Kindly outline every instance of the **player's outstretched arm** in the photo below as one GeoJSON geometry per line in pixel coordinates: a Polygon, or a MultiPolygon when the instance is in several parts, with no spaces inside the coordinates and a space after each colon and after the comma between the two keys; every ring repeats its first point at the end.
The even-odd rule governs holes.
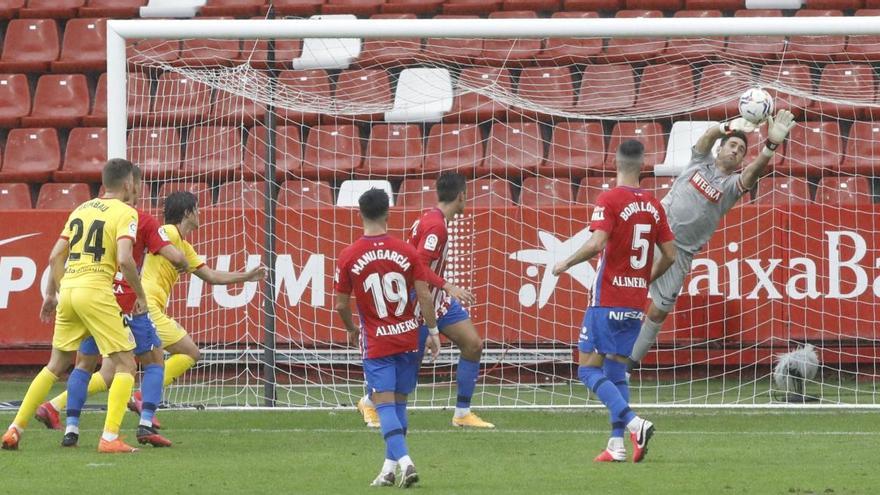
{"type": "Polygon", "coordinates": [[[603,230],[595,230],[587,242],[567,259],[556,264],[552,272],[555,276],[559,276],[570,268],[580,263],[591,259],[605,248],[608,240],[608,233],[603,230]]]}
{"type": "Polygon", "coordinates": [[[40,312],[40,317],[42,321],[48,323],[53,321],[55,310],[57,306],[57,294],[60,286],[60,282],[64,272],[65,262],[68,256],[69,248],[68,240],[63,238],[59,238],[54,245],[49,257],[49,266],[50,272],[44,297],[40,312]]]}
{"type": "Polygon", "coordinates": [[[133,246],[133,240],[128,237],[117,239],[117,265],[124,278],[128,284],[134,291],[136,295],[136,300],[133,313],[138,314],[146,313],[148,309],[146,301],[145,293],[141,284],[140,276],[134,259],[132,250],[133,246]]]}
{"type": "Polygon", "coordinates": [[[354,324],[352,312],[350,304],[350,294],[344,293],[337,293],[335,309],[342,320],[347,332],[348,344],[357,348],[359,331],[358,327],[354,324]]]}
{"type": "Polygon", "coordinates": [[[266,274],[265,267],[261,266],[245,272],[227,272],[214,270],[206,266],[203,266],[192,272],[197,276],[209,284],[218,285],[225,285],[246,282],[258,281],[264,279],[266,274]]]}
{"type": "Polygon", "coordinates": [[[794,116],[789,110],[780,110],[777,114],[775,118],[768,118],[768,137],[761,152],[753,162],[746,166],[741,175],[741,180],[742,184],[745,189],[751,189],[757,182],[764,173],[778,146],[782,144],[790,131],[796,123],[794,120],[794,116]]]}
{"type": "Polygon", "coordinates": [[[172,245],[169,244],[161,248],[158,254],[165,258],[177,269],[179,273],[187,273],[190,268],[185,256],[182,252],[172,245]]]}
{"type": "Polygon", "coordinates": [[[754,131],[757,126],[741,117],[739,117],[728,122],[724,122],[716,126],[710,127],[701,137],[694,146],[695,151],[699,154],[704,155],[709,153],[717,140],[736,131],[742,131],[746,133],[750,133],[754,131]]]}
{"type": "Polygon", "coordinates": [[[426,348],[431,352],[432,362],[439,356],[440,348],[438,324],[436,318],[433,302],[428,284],[424,281],[418,279],[414,283],[421,313],[428,330],[429,334],[426,344],[426,348]]]}
{"type": "Polygon", "coordinates": [[[652,283],[661,276],[674,264],[676,255],[676,249],[674,241],[669,241],[658,245],[661,255],[655,262],[652,268],[649,284],[652,283]]]}

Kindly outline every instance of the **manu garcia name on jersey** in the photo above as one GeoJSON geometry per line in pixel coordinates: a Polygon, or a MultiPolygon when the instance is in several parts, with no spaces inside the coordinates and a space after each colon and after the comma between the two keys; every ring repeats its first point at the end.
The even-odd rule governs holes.
{"type": "Polygon", "coordinates": [[[642,212],[651,213],[656,223],[660,221],[660,215],[656,208],[652,203],[644,201],[630,202],[620,213],[620,217],[623,221],[627,221],[631,215],[642,212]]]}
{"type": "Polygon", "coordinates": [[[647,288],[647,280],[641,277],[619,276],[615,276],[612,280],[612,285],[620,287],[625,287],[640,288],[644,289],[647,288]]]}
{"type": "Polygon", "coordinates": [[[699,171],[696,171],[690,180],[690,183],[704,196],[709,200],[717,203],[721,198],[722,192],[711,184],[699,171]]]}
{"type": "Polygon", "coordinates": [[[363,254],[356,262],[353,266],[351,271],[356,275],[360,275],[361,271],[371,262],[379,260],[387,260],[396,263],[403,271],[408,271],[411,266],[410,260],[404,255],[396,251],[389,249],[378,249],[369,251],[363,254]]]}
{"type": "Polygon", "coordinates": [[[380,326],[376,328],[376,336],[386,336],[403,334],[417,329],[419,326],[417,319],[414,318],[409,320],[395,324],[380,326]]]}

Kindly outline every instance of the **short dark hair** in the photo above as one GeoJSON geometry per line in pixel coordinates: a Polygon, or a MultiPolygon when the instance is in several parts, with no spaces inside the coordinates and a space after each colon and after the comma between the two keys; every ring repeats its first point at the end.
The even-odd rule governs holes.
{"type": "Polygon", "coordinates": [[[632,139],[621,142],[618,148],[617,153],[626,158],[633,159],[640,159],[644,153],[644,146],[642,142],[632,139]]]}
{"type": "Polygon", "coordinates": [[[188,191],[178,191],[166,196],[164,204],[164,222],[167,224],[177,224],[181,222],[186,215],[196,210],[198,201],[196,195],[188,191]]]}
{"type": "Polygon", "coordinates": [[[720,145],[723,146],[729,139],[733,138],[737,138],[741,139],[747,148],[748,146],[748,138],[746,133],[740,130],[733,130],[727,135],[722,138],[720,145]]]}
{"type": "Polygon", "coordinates": [[[128,160],[119,158],[115,158],[107,161],[102,171],[102,182],[106,190],[118,190],[126,180],[134,174],[134,164],[128,160]]]}
{"type": "Polygon", "coordinates": [[[445,203],[452,202],[458,197],[460,193],[466,191],[466,180],[464,175],[456,172],[443,172],[438,178],[436,182],[436,190],[439,201],[445,203]]]}
{"type": "Polygon", "coordinates": [[[387,215],[389,208],[390,200],[386,190],[376,188],[372,188],[363,193],[358,200],[360,212],[363,217],[368,220],[378,220],[387,215]]]}

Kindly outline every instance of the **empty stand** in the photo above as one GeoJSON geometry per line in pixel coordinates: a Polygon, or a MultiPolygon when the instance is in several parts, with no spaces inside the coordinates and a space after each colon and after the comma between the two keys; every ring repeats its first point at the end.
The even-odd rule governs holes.
{"type": "Polygon", "coordinates": [[[59,127],[71,127],[79,125],[82,119],[89,113],[90,105],[89,89],[86,77],[82,74],[62,75],[47,74],[40,77],[36,88],[32,110],[30,116],[21,118],[23,126],[36,127],[50,126],[59,127]]]}
{"type": "Polygon", "coordinates": [[[92,197],[90,188],[88,184],[80,183],[48,183],[42,185],[38,196],[35,208],[41,210],[53,209],[64,210],[71,210],[92,197]]]}
{"type": "Polygon", "coordinates": [[[725,63],[706,64],[701,70],[700,83],[697,98],[698,106],[709,106],[705,110],[701,109],[694,112],[696,118],[707,120],[726,120],[739,116],[738,101],[741,94],[753,85],[753,76],[751,70],[748,66],[725,63]],[[730,95],[723,101],[719,101],[723,96],[730,95]]]}
{"type": "Polygon", "coordinates": [[[384,117],[384,112],[390,109],[393,104],[390,81],[388,75],[384,70],[368,69],[345,70],[339,73],[335,88],[334,95],[339,111],[345,114],[324,115],[325,123],[329,124],[351,120],[381,121],[384,117]],[[375,111],[353,114],[349,113],[354,109],[366,109],[371,109],[375,111]]]}
{"type": "MultiPolygon", "coordinates": [[[[778,59],[784,50],[786,40],[784,36],[732,36],[728,38],[727,51],[731,56],[751,59],[763,63],[778,59]]],[[[782,17],[782,11],[773,9],[750,9],[748,10],[736,10],[734,17],[782,17]]]]}
{"type": "Polygon", "coordinates": [[[127,56],[130,68],[134,68],[141,63],[170,62],[177,60],[180,54],[180,41],[176,40],[172,41],[160,40],[140,40],[127,45],[127,56]]]}
{"type": "Polygon", "coordinates": [[[596,200],[601,193],[610,189],[616,186],[616,177],[589,177],[581,180],[578,188],[576,200],[578,204],[584,204],[592,206],[596,206],[596,200]]]}
{"type": "MultiPolygon", "coordinates": [[[[762,67],[758,80],[763,84],[778,83],[795,89],[809,95],[814,95],[810,66],[803,64],[786,63],[782,64],[769,64],[762,67]]],[[[809,108],[813,103],[812,99],[787,92],[780,91],[770,88],[766,88],[774,100],[774,107],[776,111],[783,109],[792,111],[797,117],[801,117],[805,108],[809,108]]]]}
{"type": "MultiPolygon", "coordinates": [[[[667,40],[663,38],[613,38],[608,40],[603,58],[608,62],[641,62],[653,59],[660,56],[666,48],[667,40]]],[[[615,14],[615,18],[660,18],[664,16],[660,10],[622,10],[615,14]]]]}
{"type": "Polygon", "coordinates": [[[594,10],[615,11],[623,7],[623,0],[564,0],[563,5],[564,10],[571,11],[592,11],[594,10]]]}
{"type": "Polygon", "coordinates": [[[52,70],[56,72],[92,71],[104,70],[106,66],[106,19],[71,19],[66,23],[62,45],[60,59],[52,64],[52,70]]]}
{"type": "MultiPolygon", "coordinates": [[[[483,48],[483,40],[479,38],[427,38],[424,53],[424,57],[435,57],[439,60],[448,63],[470,64],[474,60],[480,58],[483,48]]],[[[434,19],[474,19],[479,17],[474,15],[438,15],[434,19]]]]}
{"type": "MultiPolygon", "coordinates": [[[[839,54],[838,60],[845,61],[866,61],[873,62],[880,61],[880,35],[851,35],[847,38],[847,42],[844,54],[839,54]]],[[[861,9],[855,12],[855,16],[876,16],[880,15],[880,10],[874,9],[861,9]]]]}
{"type": "Polygon", "coordinates": [[[522,206],[541,208],[556,206],[567,206],[571,204],[573,200],[573,183],[567,178],[563,179],[543,177],[528,177],[523,180],[519,201],[522,206]]]}
{"type": "MultiPolygon", "coordinates": [[[[534,105],[541,107],[545,107],[550,110],[567,111],[574,105],[575,96],[571,70],[567,67],[531,67],[521,70],[517,92],[520,97],[534,105]]],[[[540,108],[536,109],[516,109],[518,113],[531,117],[539,116],[544,119],[552,119],[552,114],[544,111],[540,108]]]]}
{"type": "Polygon", "coordinates": [[[107,139],[106,128],[76,128],[71,130],[68,137],[64,159],[61,170],[54,173],[55,180],[62,182],[100,182],[102,169],[107,159],[107,139]]]}
{"type": "Polygon", "coordinates": [[[880,176],[880,122],[855,121],[851,127],[845,155],[839,172],[860,174],[868,176],[880,176]]]}
{"type": "Polygon", "coordinates": [[[435,188],[436,180],[426,179],[407,179],[402,182],[398,192],[396,205],[408,209],[424,209],[429,208],[437,204],[438,200],[435,188]]]}
{"type": "Polygon", "coordinates": [[[341,177],[350,176],[354,170],[360,166],[362,159],[362,147],[360,134],[356,126],[350,125],[327,125],[313,127],[309,130],[306,141],[303,164],[303,175],[307,178],[331,179],[335,177],[341,177]]]}
{"type": "Polygon", "coordinates": [[[808,176],[820,176],[837,172],[840,166],[842,149],[840,128],[837,121],[811,122],[797,122],[785,142],[785,161],[779,166],[775,167],[775,171],[801,177],[808,176]]]}
{"type": "MultiPolygon", "coordinates": [[[[541,61],[545,61],[560,65],[582,63],[589,63],[602,53],[603,42],[602,38],[561,38],[555,37],[546,39],[544,47],[538,56],[541,61]]],[[[550,17],[557,18],[576,19],[580,18],[589,19],[599,18],[598,12],[556,12],[550,17]]]]}
{"type": "Polygon", "coordinates": [[[867,178],[859,176],[860,177],[825,177],[820,182],[816,197],[816,202],[820,204],[831,206],[853,207],[858,206],[860,207],[872,205],[872,194],[870,185],[867,178]]]}
{"type": "Polygon", "coordinates": [[[289,16],[308,16],[318,14],[326,0],[273,0],[271,3],[277,15],[289,16]]]}
{"type": "MultiPolygon", "coordinates": [[[[697,62],[714,59],[721,55],[725,48],[725,38],[711,38],[699,37],[697,38],[670,38],[662,55],[665,60],[671,62],[697,62]]],[[[683,17],[714,18],[723,16],[720,10],[682,10],[675,13],[674,17],[679,18],[683,17]]]]}
{"type": "Polygon", "coordinates": [[[17,127],[20,123],[20,119],[30,113],[31,105],[31,96],[27,76],[24,74],[2,74],[0,77],[0,127],[17,127]]]}
{"type": "Polygon", "coordinates": [[[471,176],[477,168],[481,167],[485,155],[482,133],[479,126],[475,124],[436,124],[431,127],[427,142],[423,171],[427,174],[434,174],[444,171],[456,171],[471,176]]]}
{"type": "MultiPolygon", "coordinates": [[[[471,91],[467,91],[454,97],[452,111],[444,118],[444,122],[477,122],[501,116],[508,110],[507,104],[484,95],[471,91]]],[[[457,88],[477,88],[490,93],[495,92],[510,94],[513,90],[509,69],[503,68],[477,67],[469,67],[462,70],[457,84],[457,88]]]]}
{"type": "Polygon", "coordinates": [[[239,127],[198,126],[189,130],[181,174],[186,177],[194,177],[201,180],[216,181],[230,180],[241,176],[241,172],[243,152],[241,131],[239,127]]]}
{"type": "Polygon", "coordinates": [[[387,0],[387,3],[382,5],[381,10],[384,13],[408,13],[424,15],[427,14],[433,14],[439,11],[444,3],[443,0],[387,0]]]}
{"type": "Polygon", "coordinates": [[[469,208],[500,208],[513,206],[513,199],[511,189],[511,183],[505,179],[495,178],[486,178],[484,179],[476,179],[469,182],[467,186],[467,200],[469,208]]]}
{"type": "Polygon", "coordinates": [[[445,0],[443,7],[443,13],[457,15],[485,15],[500,10],[502,4],[502,0],[445,0]]]}
{"type": "Polygon", "coordinates": [[[238,61],[241,50],[241,42],[237,40],[201,39],[184,39],[181,44],[179,58],[173,63],[183,66],[207,67],[214,66],[222,66],[233,65],[238,61]]]}
{"type": "MultiPolygon", "coordinates": [[[[152,82],[147,75],[137,72],[127,74],[127,118],[129,123],[143,123],[150,110],[151,102],[152,82]]],[[[94,103],[89,114],[82,119],[84,124],[90,126],[102,126],[106,124],[107,116],[107,78],[106,73],[99,77],[95,93],[94,103]]]]}
{"type": "Polygon", "coordinates": [[[265,118],[267,110],[265,104],[255,99],[231,93],[221,89],[216,89],[211,114],[212,121],[219,123],[231,125],[251,125],[256,121],[262,122],[265,118]]]}
{"type": "MultiPolygon", "coordinates": [[[[542,49],[542,40],[521,38],[517,39],[500,39],[488,38],[483,41],[482,59],[481,63],[496,66],[505,66],[532,65],[542,49]]],[[[492,19],[528,19],[537,17],[534,11],[518,11],[504,12],[491,12],[488,17],[492,19]]]]}
{"type": "Polygon", "coordinates": [[[669,112],[675,112],[675,109],[687,109],[693,105],[695,93],[692,73],[690,65],[680,64],[656,64],[645,67],[642,74],[640,87],[634,111],[640,113],[669,112]]]}
{"type": "Polygon", "coordinates": [[[207,0],[207,3],[200,9],[200,16],[254,16],[260,13],[268,2],[265,0],[207,0]]]}
{"type": "Polygon", "coordinates": [[[85,4],[85,0],[28,0],[27,5],[19,11],[19,16],[23,18],[65,18],[77,17],[78,9],[85,4]]]}
{"type": "MultiPolygon", "coordinates": [[[[302,144],[300,136],[300,130],[298,126],[277,126],[276,131],[276,139],[274,149],[276,179],[281,180],[286,176],[301,176],[302,162],[302,144]]],[[[265,160],[267,153],[267,129],[262,126],[256,126],[250,131],[245,150],[243,169],[243,177],[248,180],[266,177],[265,160]]]]}
{"type": "Polygon", "coordinates": [[[759,204],[765,204],[782,206],[785,205],[799,205],[808,204],[811,200],[810,184],[806,180],[796,177],[768,177],[761,179],[758,183],[756,201],[759,204]]]}
{"type": "Polygon", "coordinates": [[[664,162],[666,146],[665,139],[665,134],[660,124],[656,122],[618,122],[613,129],[608,146],[606,158],[606,171],[614,171],[616,151],[623,140],[634,139],[639,141],[645,146],[643,174],[651,174],[654,165],[664,162]]]}
{"type": "Polygon", "coordinates": [[[319,182],[307,180],[290,180],[285,182],[279,190],[277,199],[279,206],[283,207],[299,209],[310,208],[325,208],[334,204],[332,188],[325,182],[319,182]]]}
{"type": "Polygon", "coordinates": [[[421,131],[417,125],[392,124],[380,124],[372,127],[371,134],[363,167],[357,170],[358,174],[370,177],[395,176],[403,176],[420,173],[422,168],[423,148],[421,131]]]}
{"type": "Polygon", "coordinates": [[[514,11],[521,10],[544,11],[554,11],[559,9],[562,0],[503,0],[502,10],[514,11]]]}
{"type": "Polygon", "coordinates": [[[25,209],[32,209],[32,204],[30,186],[24,183],[10,183],[8,184],[0,183],[0,210],[25,209]]]}
{"type": "Polygon", "coordinates": [[[160,185],[158,196],[157,208],[161,210],[164,208],[164,204],[165,198],[173,193],[182,191],[191,193],[195,195],[197,199],[197,204],[200,209],[213,206],[213,192],[208,183],[202,182],[188,182],[166,182],[160,185]]]}
{"type": "Polygon", "coordinates": [[[580,113],[598,115],[617,115],[631,109],[635,102],[636,96],[634,72],[629,64],[611,64],[609,65],[587,65],[583,71],[582,78],[578,92],[577,102],[574,109],[580,113]]]}
{"type": "Polygon", "coordinates": [[[828,98],[846,99],[857,103],[837,103],[829,101],[817,101],[813,108],[819,113],[834,118],[843,118],[848,119],[866,117],[866,107],[858,103],[870,104],[874,102],[875,94],[876,78],[872,67],[867,64],[827,64],[823,70],[816,95],[828,98]]]}
{"type": "MultiPolygon", "coordinates": [[[[316,108],[327,104],[331,96],[330,81],[326,71],[322,69],[314,69],[312,70],[292,70],[284,71],[279,75],[278,82],[284,87],[280,88],[283,98],[298,99],[303,100],[306,107],[316,108]]],[[[276,109],[279,118],[296,122],[301,122],[311,125],[317,123],[319,118],[317,111],[302,112],[281,106],[276,109]]]]}
{"type": "Polygon", "coordinates": [[[176,125],[196,123],[205,120],[211,114],[211,102],[212,92],[211,88],[203,83],[191,80],[175,72],[166,72],[159,77],[152,107],[153,111],[143,116],[148,123],[176,125]]]}
{"type": "Polygon", "coordinates": [[[685,9],[713,9],[728,10],[726,11],[741,9],[745,8],[745,0],[685,0],[685,9]]]}
{"type": "Polygon", "coordinates": [[[359,16],[369,16],[378,13],[386,0],[327,0],[322,9],[322,14],[351,14],[359,16]]]}
{"type": "Polygon", "coordinates": [[[84,17],[102,17],[123,18],[138,17],[140,7],[146,5],[147,0],[87,0],[86,5],[79,8],[79,16],[84,17]]]}
{"type": "Polygon", "coordinates": [[[265,192],[266,184],[263,182],[230,181],[220,185],[218,189],[218,194],[215,207],[222,208],[264,208],[265,204],[265,192]]]}
{"type": "Polygon", "coordinates": [[[527,172],[534,173],[544,160],[544,145],[538,124],[534,122],[497,122],[493,124],[489,139],[486,159],[481,167],[476,170],[477,175],[496,174],[506,177],[515,177],[527,172]]]}
{"type": "Polygon", "coordinates": [[[56,21],[52,19],[13,19],[7,24],[0,64],[0,71],[9,72],[39,72],[48,70],[51,62],[55,61],[58,57],[60,48],[58,27],[56,21]]]}
{"type": "MultiPolygon", "coordinates": [[[[841,35],[837,36],[790,36],[786,59],[792,58],[809,62],[829,62],[833,60],[840,54],[844,53],[846,41],[846,36],[841,35]]],[[[795,17],[834,17],[843,15],[840,10],[818,10],[809,8],[799,10],[795,13],[795,17]]]]}
{"type": "Polygon", "coordinates": [[[169,127],[158,127],[154,128],[136,128],[129,131],[127,152],[129,159],[140,166],[144,177],[149,180],[158,179],[166,180],[178,177],[180,172],[181,156],[181,140],[177,129],[169,127]]]}
{"type": "Polygon", "coordinates": [[[598,122],[561,122],[554,127],[547,160],[539,169],[540,174],[550,176],[580,178],[586,175],[591,170],[602,171],[605,158],[605,138],[602,124],[598,122]]]}
{"type": "MultiPolygon", "coordinates": [[[[251,66],[260,69],[267,69],[269,65],[268,41],[264,40],[243,40],[240,57],[241,62],[249,62],[251,66]]],[[[302,39],[275,39],[275,63],[277,68],[289,68],[292,64],[293,59],[300,57],[302,52],[302,39]]]]}
{"type": "MultiPolygon", "coordinates": [[[[415,63],[421,56],[421,38],[401,38],[399,39],[367,39],[363,40],[361,52],[356,62],[357,66],[364,68],[392,68],[415,63]]],[[[379,14],[371,16],[371,19],[415,19],[416,15],[412,13],[401,13],[399,14],[379,14]]]]}
{"type": "Polygon", "coordinates": [[[15,17],[17,17],[20,10],[25,4],[27,0],[2,0],[0,3],[0,19],[9,19],[15,17]]]}
{"type": "Polygon", "coordinates": [[[625,0],[624,5],[626,9],[653,9],[667,11],[673,11],[681,9],[683,5],[683,0],[625,0]]]}
{"type": "Polygon", "coordinates": [[[53,128],[15,129],[10,130],[7,137],[2,166],[0,170],[0,181],[7,182],[46,182],[59,167],[61,160],[60,146],[57,131],[53,128]]]}

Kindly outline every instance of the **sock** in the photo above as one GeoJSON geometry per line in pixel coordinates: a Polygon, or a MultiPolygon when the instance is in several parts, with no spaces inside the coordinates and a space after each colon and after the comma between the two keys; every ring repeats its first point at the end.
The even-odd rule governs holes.
{"type": "Polygon", "coordinates": [[[151,426],[153,417],[162,397],[164,374],[164,367],[159,364],[151,364],[146,366],[143,373],[141,385],[142,399],[142,410],[139,425],[151,426]]]}
{"type": "Polygon", "coordinates": [[[65,434],[70,433],[74,433],[78,435],[79,433],[79,428],[77,423],[77,425],[73,425],[68,423],[65,430],[65,434]]]}
{"type": "Polygon", "coordinates": [[[407,402],[395,402],[395,409],[396,415],[403,431],[404,437],[407,433],[408,429],[407,402]]]}
{"type": "Polygon", "coordinates": [[[456,405],[456,416],[460,417],[469,413],[470,404],[478,377],[480,366],[479,361],[470,361],[460,357],[456,373],[458,394],[456,405]]]}
{"type": "Polygon", "coordinates": [[[588,366],[579,366],[578,371],[578,375],[580,379],[599,399],[609,410],[613,418],[617,418],[627,424],[637,417],[629,407],[628,403],[623,399],[617,387],[608,380],[603,373],[601,368],[588,366]]]}
{"type": "MultiPolygon", "coordinates": [[[[629,391],[626,374],[627,365],[623,363],[614,360],[606,359],[603,365],[603,371],[606,377],[616,386],[622,397],[628,404],[629,401],[629,391]]],[[[610,420],[612,428],[611,438],[623,437],[625,425],[619,418],[611,417],[610,420]]]]}
{"type": "Polygon", "coordinates": [[[395,405],[392,403],[383,403],[376,406],[380,421],[381,432],[386,444],[386,458],[401,462],[401,458],[408,455],[408,451],[403,430],[397,416],[395,405]]]}
{"type": "Polygon", "coordinates": [[[396,470],[398,463],[397,461],[386,458],[383,465],[381,472],[382,475],[389,473],[393,473],[396,470]]]}
{"type": "Polygon", "coordinates": [[[633,346],[630,356],[631,361],[639,362],[645,357],[649,350],[654,345],[657,336],[662,326],[663,322],[655,322],[646,316],[641,327],[640,332],[633,346]]]}
{"type": "Polygon", "coordinates": [[[625,450],[624,442],[622,437],[610,437],[607,446],[607,450],[611,451],[615,451],[617,452],[625,450]]]}
{"type": "Polygon", "coordinates": [[[128,373],[116,373],[109,391],[108,398],[107,413],[102,438],[109,441],[115,440],[118,434],[125,410],[132,393],[134,378],[132,374],[128,373]]]}
{"type": "Polygon", "coordinates": [[[67,392],[68,398],[66,424],[69,426],[78,426],[80,418],[81,411],[86,402],[89,382],[91,373],[81,369],[75,368],[71,373],[68,379],[67,386],[67,392]]]}
{"type": "Polygon", "coordinates": [[[183,354],[175,354],[168,358],[165,363],[164,382],[164,386],[167,386],[182,375],[193,366],[194,366],[195,362],[190,356],[183,354]]]}
{"type": "Polygon", "coordinates": [[[32,381],[22,401],[22,403],[13,421],[13,425],[22,430],[27,427],[29,421],[34,415],[39,406],[46,398],[53,385],[57,382],[58,377],[44,367],[32,381]]]}
{"type": "Polygon", "coordinates": [[[405,473],[407,467],[414,465],[414,464],[409,455],[405,455],[398,460],[401,470],[405,473]]]}

